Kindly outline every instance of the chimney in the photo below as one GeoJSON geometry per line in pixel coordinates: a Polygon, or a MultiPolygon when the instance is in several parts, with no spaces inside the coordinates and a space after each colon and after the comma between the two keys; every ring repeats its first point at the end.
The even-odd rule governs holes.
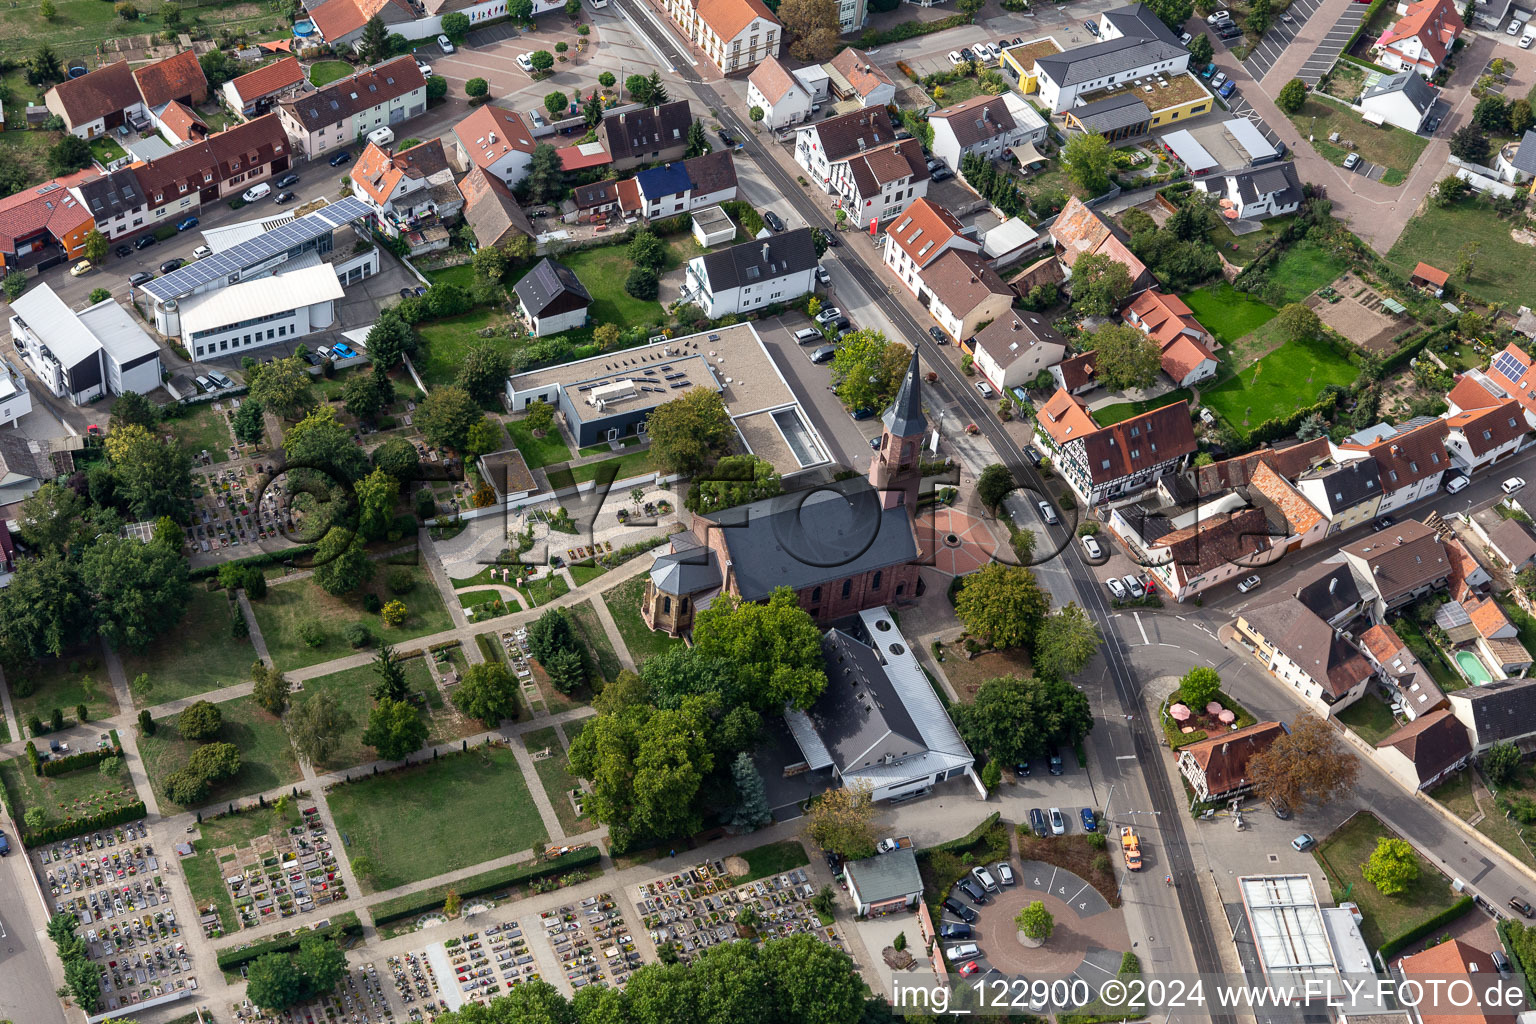
{"type": "Polygon", "coordinates": [[[1336,576],[1330,578],[1328,590],[1330,595],[1335,594],[1338,580],[1336,576]]]}
{"type": "Polygon", "coordinates": [[[765,241],[762,247],[762,259],[765,263],[770,261],[770,244],[765,241]]]}
{"type": "Polygon", "coordinates": [[[495,134],[496,133],[492,132],[488,134],[488,140],[490,144],[494,144],[498,141],[495,134]]]}

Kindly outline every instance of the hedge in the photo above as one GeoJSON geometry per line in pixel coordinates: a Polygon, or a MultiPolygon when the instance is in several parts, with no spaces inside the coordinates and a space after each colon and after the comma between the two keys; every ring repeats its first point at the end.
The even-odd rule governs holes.
{"type": "Polygon", "coordinates": [[[317,551],[317,544],[301,545],[275,552],[269,552],[195,568],[189,572],[188,579],[199,579],[217,576],[220,569],[225,565],[244,567],[258,567],[293,560],[317,551]]]}
{"type": "MultiPolygon", "coordinates": [[[[956,14],[940,20],[930,22],[912,21],[902,22],[887,30],[879,31],[872,29],[866,31],[862,34],[858,45],[864,49],[885,45],[970,24],[970,18],[962,14],[956,14]]],[[[1377,5],[1384,0],[1376,0],[1377,5]]]]}
{"type": "Polygon", "coordinates": [[[1372,0],[1364,15],[1354,31],[1343,46],[1341,53],[1348,53],[1352,48],[1374,16],[1387,0],[1372,0]]]}
{"type": "Polygon", "coordinates": [[[535,880],[597,863],[601,857],[601,850],[594,845],[568,852],[550,860],[509,866],[466,878],[457,883],[441,885],[434,888],[384,901],[371,907],[371,912],[375,926],[434,911],[440,911],[450,888],[461,898],[469,898],[506,889],[518,883],[535,880]]]}
{"type": "Polygon", "coordinates": [[[1416,925],[1405,932],[1383,943],[1379,951],[1382,958],[1389,961],[1396,954],[1414,942],[1458,919],[1473,908],[1474,902],[1471,896],[1465,896],[1448,908],[1416,925]]]}
{"type": "Polygon", "coordinates": [[[1401,345],[1391,356],[1381,362],[1383,376],[1405,364],[1420,353],[1433,340],[1452,331],[1455,325],[1446,323],[1425,332],[1418,338],[1401,345]]]}
{"type": "Polygon", "coordinates": [[[994,812],[968,834],[962,837],[941,843],[926,849],[922,852],[949,851],[959,851],[967,849],[981,839],[1000,819],[1000,812],[994,812]]]}
{"type": "Polygon", "coordinates": [[[35,831],[26,828],[24,821],[17,819],[16,823],[24,843],[31,845],[52,842],[88,832],[141,819],[147,817],[147,809],[142,800],[134,803],[103,812],[96,815],[49,826],[35,831]]]}
{"type": "Polygon", "coordinates": [[[123,757],[123,750],[119,744],[110,747],[97,749],[43,762],[38,765],[37,774],[46,777],[53,777],[96,765],[109,757],[123,757]]]}
{"type": "Polygon", "coordinates": [[[224,949],[217,952],[217,962],[221,970],[233,972],[254,960],[271,953],[289,953],[297,951],[302,939],[317,934],[325,938],[340,940],[344,937],[360,937],[364,931],[356,912],[349,911],[332,918],[330,924],[324,928],[312,931],[306,930],[247,946],[224,949]]]}

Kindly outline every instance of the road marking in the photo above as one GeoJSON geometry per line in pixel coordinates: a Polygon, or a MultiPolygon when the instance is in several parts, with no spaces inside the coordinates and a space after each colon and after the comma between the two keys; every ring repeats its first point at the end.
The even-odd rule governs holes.
{"type": "Polygon", "coordinates": [[[1118,755],[1115,760],[1130,760],[1135,761],[1140,759],[1135,755],[1118,755]]]}
{"type": "Polygon", "coordinates": [[[1150,644],[1150,642],[1141,619],[1140,618],[1139,613],[1133,613],[1137,626],[1141,634],[1143,644],[1150,644]]]}

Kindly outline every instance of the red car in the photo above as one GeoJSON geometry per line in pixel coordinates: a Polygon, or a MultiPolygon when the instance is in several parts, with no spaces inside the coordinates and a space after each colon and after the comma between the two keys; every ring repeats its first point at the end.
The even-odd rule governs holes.
{"type": "Polygon", "coordinates": [[[959,972],[963,977],[967,977],[980,971],[979,962],[974,960],[968,962],[961,967],[959,972]]]}

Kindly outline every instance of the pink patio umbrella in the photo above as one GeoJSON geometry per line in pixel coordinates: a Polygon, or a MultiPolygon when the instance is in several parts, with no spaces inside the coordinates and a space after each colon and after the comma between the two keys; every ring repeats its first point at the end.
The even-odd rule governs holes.
{"type": "Polygon", "coordinates": [[[1214,715],[1217,714],[1223,710],[1222,705],[1218,702],[1212,701],[1205,706],[1206,713],[1214,715]]]}
{"type": "Polygon", "coordinates": [[[1223,710],[1219,712],[1218,717],[1219,721],[1228,724],[1235,722],[1235,712],[1228,710],[1223,710]]]}
{"type": "Polygon", "coordinates": [[[1186,721],[1190,718],[1192,713],[1188,707],[1181,703],[1176,703],[1169,707],[1169,715],[1176,720],[1181,722],[1186,721]]]}

